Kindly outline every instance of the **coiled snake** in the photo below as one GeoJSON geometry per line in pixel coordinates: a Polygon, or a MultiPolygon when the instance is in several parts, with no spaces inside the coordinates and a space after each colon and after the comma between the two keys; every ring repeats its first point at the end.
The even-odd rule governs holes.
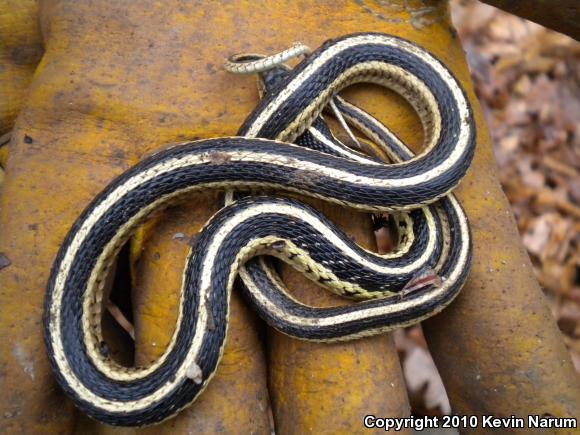
{"type": "Polygon", "coordinates": [[[219,364],[227,331],[229,295],[237,276],[258,313],[275,328],[301,339],[328,341],[374,334],[421,321],[445,308],[459,292],[469,272],[471,243],[467,219],[457,199],[450,193],[466,173],[475,152],[475,127],[469,102],[456,79],[438,59],[413,43],[385,34],[361,33],[326,42],[291,71],[280,67],[278,77],[266,87],[264,98],[239,129],[238,136],[181,143],[154,154],[120,176],[102,191],[79,217],[63,243],[52,270],[45,305],[45,339],[49,357],[59,383],[79,407],[93,417],[109,424],[136,426],[161,422],[192,402],[205,388],[219,364]],[[257,190],[264,188],[307,195],[369,212],[394,212],[403,236],[396,251],[382,256],[362,249],[317,211],[294,199],[265,196],[242,197],[220,210],[205,226],[185,265],[177,325],[169,347],[159,360],[147,368],[124,368],[101,353],[100,314],[105,277],[116,254],[135,229],[155,210],[200,189],[257,190]],[[335,96],[341,89],[361,81],[391,88],[406,98],[420,116],[426,136],[424,152],[416,156],[376,119],[335,96]],[[363,301],[349,306],[323,309],[304,306],[290,296],[261,255],[272,255],[290,264],[331,290],[363,301]],[[331,133],[320,114],[332,100],[347,121],[384,149],[395,163],[388,165],[343,146],[331,133]],[[408,285],[428,267],[442,279],[438,286],[429,282],[408,292],[408,285]]]}

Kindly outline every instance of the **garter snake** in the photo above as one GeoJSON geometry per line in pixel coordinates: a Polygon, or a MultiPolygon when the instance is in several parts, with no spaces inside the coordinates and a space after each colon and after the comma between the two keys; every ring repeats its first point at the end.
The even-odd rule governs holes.
{"type": "Polygon", "coordinates": [[[439,60],[415,44],[393,36],[364,32],[326,42],[291,71],[281,84],[266,93],[235,136],[181,143],[156,153],[119,176],[98,195],[75,222],[56,257],[47,289],[44,324],[46,347],[57,381],[79,407],[97,420],[116,425],[137,426],[161,422],[191,403],[204,389],[215,372],[222,354],[228,325],[229,296],[238,272],[247,294],[260,315],[277,328],[299,338],[324,341],[355,338],[415,323],[442,310],[457,295],[467,277],[471,255],[471,242],[467,220],[457,200],[450,194],[471,165],[475,146],[475,128],[470,105],[457,80],[439,60]],[[317,211],[294,199],[264,196],[243,197],[220,210],[205,226],[186,262],[175,332],[165,353],[149,367],[124,368],[101,353],[102,336],[100,325],[103,290],[113,259],[132,232],[153,212],[194,191],[207,188],[227,190],[270,189],[309,196],[370,212],[394,212],[406,238],[392,254],[380,255],[362,249],[317,211]],[[424,151],[415,157],[400,141],[374,118],[334,96],[343,88],[362,81],[392,88],[408,100],[421,118],[426,139],[424,151]],[[294,300],[262,258],[262,254],[278,257],[337,293],[367,300],[349,306],[321,309],[307,307],[294,300]],[[332,99],[348,121],[385,149],[395,163],[387,165],[342,146],[323,123],[322,111],[332,99]],[[426,267],[434,268],[442,280],[440,285],[428,285],[406,294],[403,288],[426,267]]]}

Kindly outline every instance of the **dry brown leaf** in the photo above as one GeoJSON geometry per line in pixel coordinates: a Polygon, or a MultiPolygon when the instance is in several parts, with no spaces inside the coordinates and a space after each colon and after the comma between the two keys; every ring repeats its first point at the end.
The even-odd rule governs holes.
{"type": "Polygon", "coordinates": [[[444,414],[449,414],[451,410],[448,397],[436,367],[431,357],[427,351],[420,347],[414,347],[408,354],[403,364],[403,369],[407,385],[412,394],[426,387],[424,394],[424,400],[427,409],[439,409],[444,414]]]}

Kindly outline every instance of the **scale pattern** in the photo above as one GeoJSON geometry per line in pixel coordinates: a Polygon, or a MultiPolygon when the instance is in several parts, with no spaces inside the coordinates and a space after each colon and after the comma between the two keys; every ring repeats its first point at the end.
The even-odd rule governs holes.
{"type": "Polygon", "coordinates": [[[409,41],[383,34],[363,33],[329,41],[301,63],[273,92],[268,92],[240,129],[238,137],[213,139],[179,144],[153,155],[127,171],[103,190],[79,217],[61,246],[48,284],[44,318],[46,347],[58,382],[80,408],[100,421],[115,425],[142,426],[169,418],[198,397],[214,374],[222,354],[228,321],[229,296],[238,272],[256,311],[275,327],[298,338],[327,341],[370,335],[421,321],[446,307],[460,291],[469,269],[472,243],[466,218],[456,198],[449,194],[469,169],[475,146],[475,127],[469,104],[455,77],[434,57],[409,41]],[[409,211],[409,220],[400,219],[413,227],[412,238],[394,254],[380,257],[359,247],[317,211],[295,200],[271,197],[244,197],[223,208],[207,223],[185,266],[176,332],[164,356],[147,368],[123,368],[101,353],[100,312],[103,280],[121,246],[149,214],[197,190],[210,188],[236,190],[265,188],[307,195],[366,211],[409,211]],[[345,117],[385,136],[382,140],[397,164],[380,164],[375,160],[361,161],[330,154],[308,136],[301,145],[311,144],[312,149],[291,143],[314,126],[330,141],[334,138],[319,122],[324,107],[343,88],[356,82],[369,82],[394,87],[416,107],[432,141],[425,152],[415,157],[376,123],[343,102],[345,117]],[[253,262],[248,269],[241,266],[262,255],[275,255],[335,292],[370,300],[342,308],[312,309],[293,300],[267,266],[253,262]],[[404,285],[426,267],[434,267],[443,280],[440,286],[430,285],[405,295],[404,285]]]}

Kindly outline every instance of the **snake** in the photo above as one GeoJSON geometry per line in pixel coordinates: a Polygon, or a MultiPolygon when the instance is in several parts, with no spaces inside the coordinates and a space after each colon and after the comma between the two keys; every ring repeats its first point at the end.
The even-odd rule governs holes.
{"type": "MultiPolygon", "coordinates": [[[[161,149],[121,174],[99,193],[79,216],[62,243],[51,270],[44,306],[44,335],[47,352],[56,380],[78,408],[93,418],[112,425],[141,426],[158,423],[177,414],[200,395],[214,376],[223,352],[228,327],[229,299],[236,280],[259,315],[274,328],[299,339],[323,342],[354,339],[417,323],[441,311],[457,296],[467,278],[471,263],[472,245],[467,215],[452,192],[468,171],[475,151],[475,125],[469,100],[456,78],[438,58],[413,42],[383,33],[357,33],[326,41],[292,69],[275,67],[300,53],[266,62],[250,57],[265,71],[278,72],[235,136],[183,142],[161,149]],[[196,191],[216,189],[228,192],[226,204],[205,225],[186,259],[175,330],[164,354],[147,367],[124,367],[104,352],[101,318],[106,281],[119,250],[152,213],[182,200],[196,191]],[[405,98],[419,115],[425,139],[423,150],[415,155],[398,137],[371,115],[342,99],[338,92],[355,83],[368,83],[390,88],[405,98]],[[390,213],[399,231],[395,251],[380,255],[361,247],[322,214],[299,199],[303,195],[369,213],[390,213]],[[358,300],[347,306],[323,308],[308,307],[292,297],[265,256],[279,258],[332,292],[358,300]],[[391,162],[361,153],[339,141],[328,127],[326,109],[332,102],[348,122],[385,151],[391,162]],[[425,270],[433,271],[440,280],[424,279],[425,270]]],[[[252,73],[252,63],[242,69],[252,73]]]]}

